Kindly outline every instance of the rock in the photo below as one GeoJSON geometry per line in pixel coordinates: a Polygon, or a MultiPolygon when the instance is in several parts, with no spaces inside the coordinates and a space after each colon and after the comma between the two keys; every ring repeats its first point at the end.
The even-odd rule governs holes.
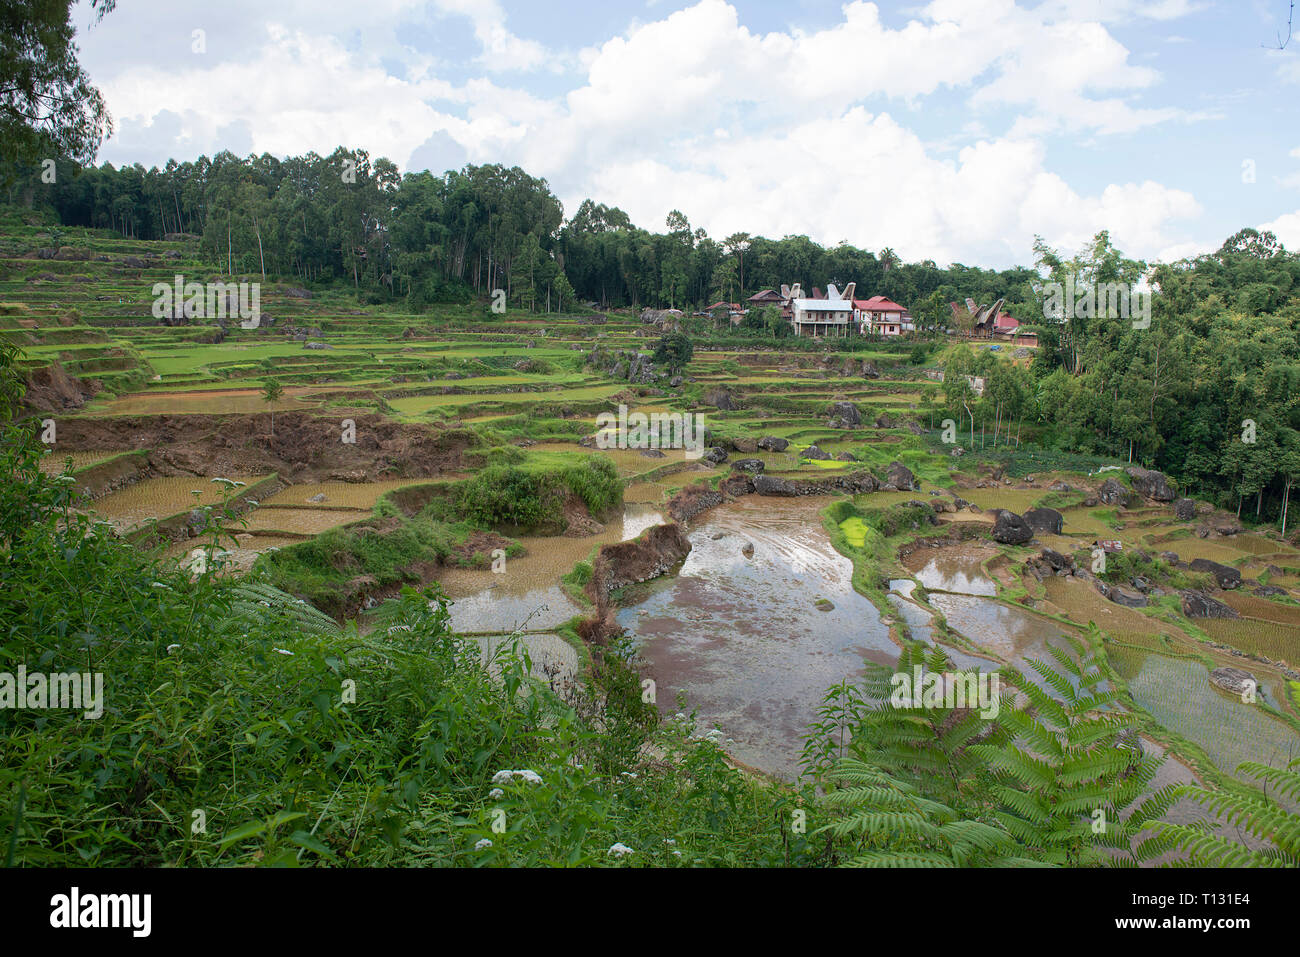
{"type": "Polygon", "coordinates": [[[1180,562],[1180,558],[1176,552],[1168,551],[1163,551],[1159,553],[1159,557],[1163,560],[1171,564],[1177,564],[1180,562]]]}
{"type": "Polygon", "coordinates": [[[843,427],[855,428],[861,425],[861,415],[856,405],[850,402],[835,402],[830,406],[829,415],[834,419],[839,419],[843,427]]]}
{"type": "Polygon", "coordinates": [[[893,416],[886,412],[882,412],[876,418],[874,422],[874,426],[879,429],[893,429],[899,427],[900,421],[893,416]]]}
{"type": "Polygon", "coordinates": [[[825,598],[817,598],[813,605],[820,611],[827,612],[834,610],[835,606],[831,601],[825,598]]]}
{"type": "Polygon", "coordinates": [[[1097,490],[1097,498],[1106,505],[1116,505],[1123,506],[1127,505],[1131,492],[1114,478],[1107,478],[1097,490]]]}
{"type": "Polygon", "coordinates": [[[759,450],[774,452],[784,452],[789,446],[789,441],[783,438],[771,436],[765,436],[758,441],[757,445],[759,450]]]}
{"type": "Polygon", "coordinates": [[[1143,496],[1157,501],[1173,501],[1175,497],[1173,489],[1165,475],[1161,472],[1134,466],[1126,469],[1126,473],[1130,476],[1134,489],[1143,496]]]}
{"type": "Polygon", "coordinates": [[[755,547],[752,542],[746,541],[742,546],[741,551],[745,558],[752,558],[755,553],[755,547]]]}
{"type": "Polygon", "coordinates": [[[1220,588],[1229,589],[1237,588],[1241,583],[1241,576],[1239,571],[1235,568],[1211,561],[1207,559],[1195,559],[1188,564],[1191,570],[1199,572],[1207,572],[1213,575],[1216,582],[1220,588]]]}
{"type": "Polygon", "coordinates": [[[737,452],[751,455],[755,453],[759,450],[757,441],[751,438],[736,438],[731,441],[732,448],[737,452]]]}
{"type": "Polygon", "coordinates": [[[665,458],[665,453],[658,449],[643,449],[639,451],[641,455],[648,458],[665,458]]]}
{"type": "Polygon", "coordinates": [[[1209,677],[1212,684],[1231,694],[1245,696],[1254,694],[1259,687],[1259,683],[1253,674],[1242,669],[1226,666],[1212,670],[1209,677]]]}
{"type": "Polygon", "coordinates": [[[724,388],[714,388],[704,394],[701,401],[722,411],[735,411],[738,407],[737,401],[730,391],[724,388]]]}
{"type": "Polygon", "coordinates": [[[718,532],[711,535],[711,540],[716,541],[722,539],[727,534],[724,532],[718,532]]]}
{"type": "Polygon", "coordinates": [[[993,539],[1004,544],[1023,544],[1033,538],[1033,530],[1022,517],[1008,510],[1002,509],[997,512],[992,534],[993,539]]]}
{"type": "Polygon", "coordinates": [[[736,459],[731,465],[732,469],[749,473],[754,474],[763,472],[765,468],[765,464],[762,460],[755,458],[736,459]]]}
{"type": "Polygon", "coordinates": [[[715,446],[706,451],[702,457],[703,461],[713,465],[718,465],[726,462],[728,458],[728,454],[725,449],[715,446]]]}
{"type": "Polygon", "coordinates": [[[1055,571],[1062,571],[1073,568],[1074,564],[1073,558],[1051,549],[1043,548],[1041,555],[1042,559],[1055,571]]]}
{"type": "Polygon", "coordinates": [[[324,493],[318,493],[305,500],[310,503],[319,503],[324,502],[327,500],[324,493]]]}
{"type": "Polygon", "coordinates": [[[874,363],[869,361],[864,361],[862,368],[862,376],[869,379],[876,379],[880,377],[880,373],[874,363]]]}
{"type": "Polygon", "coordinates": [[[1126,607],[1145,607],[1149,603],[1145,595],[1121,585],[1112,585],[1106,597],[1111,601],[1126,607]]]}
{"type": "Polygon", "coordinates": [[[1061,534],[1063,525],[1063,516],[1059,511],[1049,508],[1035,508],[1027,511],[1023,516],[1025,521],[1036,533],[1061,534]]]}
{"type": "Polygon", "coordinates": [[[846,451],[837,454],[835,458],[837,461],[854,462],[858,460],[850,453],[846,451]]]}
{"type": "Polygon", "coordinates": [[[674,375],[669,381],[669,386],[672,388],[677,388],[681,386],[683,382],[683,377],[680,375],[674,375]]]}
{"type": "Polygon", "coordinates": [[[791,497],[799,494],[793,483],[786,479],[777,478],[765,475],[759,475],[754,478],[754,487],[757,495],[791,497]]]}
{"type": "Polygon", "coordinates": [[[815,445],[810,446],[801,453],[802,458],[813,460],[830,460],[832,456],[815,445]]]}
{"type": "Polygon", "coordinates": [[[1099,503],[1098,497],[1094,494],[1086,495],[1082,503],[1083,507],[1091,508],[1096,507],[1099,503]]]}
{"type": "Polygon", "coordinates": [[[1219,619],[1235,619],[1240,617],[1237,611],[1229,606],[1212,598],[1202,591],[1180,591],[1181,605],[1183,613],[1186,617],[1196,619],[1214,618],[1219,619]]]}
{"type": "Polygon", "coordinates": [[[1254,589],[1254,594],[1261,597],[1284,597],[1288,595],[1287,590],[1277,586],[1267,585],[1261,585],[1254,589]]]}
{"type": "Polygon", "coordinates": [[[908,468],[898,462],[890,462],[886,475],[886,483],[891,484],[900,490],[909,490],[918,491],[920,487],[913,474],[908,468]]]}
{"type": "Polygon", "coordinates": [[[1194,519],[1196,515],[1196,504],[1192,499],[1186,498],[1179,498],[1173,502],[1173,510],[1176,518],[1180,521],[1190,521],[1194,519]]]}

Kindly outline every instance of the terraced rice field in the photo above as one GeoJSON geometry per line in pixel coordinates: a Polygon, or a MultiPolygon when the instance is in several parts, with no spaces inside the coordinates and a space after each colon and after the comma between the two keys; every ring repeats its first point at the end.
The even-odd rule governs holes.
{"type": "Polygon", "coordinates": [[[370,510],[362,508],[338,508],[334,509],[283,507],[282,508],[256,509],[244,516],[245,521],[241,525],[242,530],[264,532],[287,532],[305,535],[316,535],[333,528],[370,516],[370,510]]]}
{"type": "MultiPolygon", "coordinates": [[[[197,478],[193,476],[173,476],[148,478],[99,499],[93,504],[93,510],[101,517],[124,529],[140,526],[150,519],[160,519],[194,507],[205,505],[218,505],[232,494],[222,484],[214,482],[209,478],[197,478]]],[[[257,476],[224,476],[247,483],[257,480],[257,476]]]]}
{"type": "Polygon", "coordinates": [[[422,479],[403,479],[386,481],[361,483],[333,482],[307,483],[289,486],[260,502],[261,508],[295,508],[306,507],[324,511],[329,508],[372,509],[381,497],[387,492],[415,484],[424,484],[427,480],[422,479]],[[310,501],[317,495],[326,496],[319,502],[310,501]]]}
{"type": "Polygon", "coordinates": [[[54,475],[62,473],[66,466],[67,459],[71,458],[73,470],[84,468],[112,457],[121,453],[112,451],[69,451],[65,452],[53,449],[41,459],[40,466],[42,472],[48,475],[54,475]]]}

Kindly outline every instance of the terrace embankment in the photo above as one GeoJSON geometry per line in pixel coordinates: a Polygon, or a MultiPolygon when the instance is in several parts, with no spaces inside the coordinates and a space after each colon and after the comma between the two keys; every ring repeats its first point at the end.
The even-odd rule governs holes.
{"type": "Polygon", "coordinates": [[[84,381],[68,373],[57,360],[29,370],[25,377],[25,392],[22,399],[24,407],[36,412],[56,412],[79,408],[99,391],[97,384],[92,381],[84,381]]]}
{"type": "Polygon", "coordinates": [[[355,442],[345,442],[344,419],[299,412],[278,412],[250,415],[168,415],[65,419],[58,423],[58,451],[149,449],[148,471],[158,475],[254,474],[274,471],[291,482],[326,481],[367,482],[386,478],[431,477],[463,469],[463,453],[476,441],[471,431],[458,429],[440,430],[420,425],[396,423],[376,414],[354,414],[349,417],[355,427],[355,442]]]}

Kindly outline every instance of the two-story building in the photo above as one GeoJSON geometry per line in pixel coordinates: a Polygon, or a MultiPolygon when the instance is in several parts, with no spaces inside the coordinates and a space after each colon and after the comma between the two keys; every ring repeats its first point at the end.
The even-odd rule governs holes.
{"type": "Polygon", "coordinates": [[[881,295],[864,300],[853,300],[853,319],[861,335],[900,336],[914,331],[914,323],[906,308],[881,295]]]}

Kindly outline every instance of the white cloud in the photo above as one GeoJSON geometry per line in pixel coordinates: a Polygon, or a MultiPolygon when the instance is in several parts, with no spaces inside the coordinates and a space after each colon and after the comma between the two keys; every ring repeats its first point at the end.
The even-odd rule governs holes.
{"type": "Polygon", "coordinates": [[[1295,212],[1284,214],[1272,221],[1258,226],[1259,231],[1272,231],[1288,249],[1294,251],[1300,250],[1300,209],[1295,212]]]}
{"type": "MultiPolygon", "coordinates": [[[[1134,103],[1160,86],[1157,71],[1129,63],[1129,52],[1103,24],[1132,18],[1164,19],[1185,14],[1192,4],[1108,1],[1080,12],[1077,4],[1049,3],[1025,10],[1010,0],[933,0],[900,27],[885,26],[874,2],[847,2],[839,23],[817,31],[751,32],[725,0],[706,0],[632,28],[569,59],[583,77],[571,90],[542,97],[504,73],[559,64],[541,44],[510,34],[498,0],[437,0],[430,8],[411,0],[374,0],[361,8],[287,1],[269,22],[252,0],[230,0],[263,30],[237,47],[215,34],[207,57],[125,58],[109,74],[95,72],[123,129],[112,158],[157,162],[248,143],[255,153],[328,152],[341,143],[406,164],[414,157],[468,157],[469,161],[513,163],[549,180],[570,211],[586,196],[625,207],[637,223],[660,229],[668,209],[679,208],[715,236],[741,229],[771,236],[810,232],[818,241],[894,247],[904,257],[1000,264],[1027,261],[1033,234],[1068,249],[1105,227],[1129,254],[1150,256],[1179,242],[1169,224],[1200,213],[1191,195],[1150,182],[1111,185],[1085,196],[1047,168],[1045,136],[1103,137],[1199,116],[1173,107],[1134,103]],[[394,24],[409,21],[435,29],[440,17],[467,18],[484,76],[450,76],[438,56],[412,49],[394,24]],[[967,114],[948,136],[929,144],[898,119],[940,92],[967,102],[967,114]]],[[[188,18],[179,17],[163,30],[188,38],[188,18]]],[[[98,39],[93,31],[83,40],[91,54],[98,39]]],[[[126,19],[117,36],[143,22],[126,19]]]]}

